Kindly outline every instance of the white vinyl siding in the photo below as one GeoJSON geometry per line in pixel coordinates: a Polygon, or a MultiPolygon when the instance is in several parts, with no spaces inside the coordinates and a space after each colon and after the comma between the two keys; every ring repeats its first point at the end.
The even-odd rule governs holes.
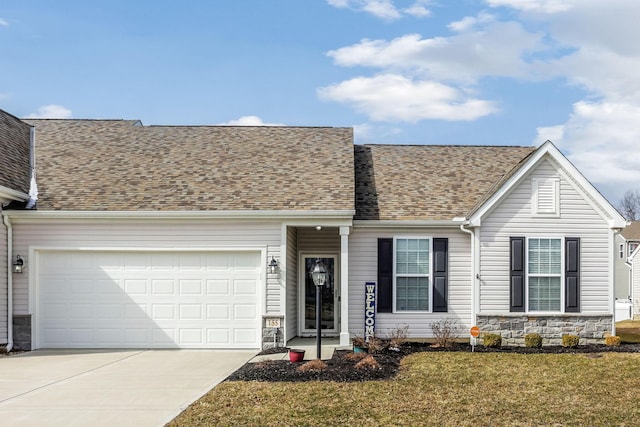
{"type": "MultiPolygon", "coordinates": [[[[238,248],[268,248],[263,264],[274,255],[278,259],[280,254],[281,224],[276,222],[247,222],[191,220],[140,220],[115,220],[111,221],[93,220],[57,221],[42,222],[33,220],[28,221],[13,219],[14,245],[14,253],[20,253],[25,260],[25,274],[14,275],[14,314],[29,314],[29,273],[31,268],[28,256],[30,247],[63,248],[141,248],[158,249],[167,248],[186,249],[209,248],[220,250],[238,248]]],[[[280,282],[277,275],[269,275],[261,306],[265,307],[266,314],[281,314],[280,282]]]]}
{"type": "Polygon", "coordinates": [[[636,253],[632,260],[631,274],[632,290],[632,300],[634,319],[640,316],[640,252],[636,253]]]}
{"type": "Polygon", "coordinates": [[[480,241],[480,313],[509,313],[509,237],[514,236],[524,236],[528,238],[545,237],[580,237],[580,313],[610,313],[610,285],[609,278],[611,253],[613,249],[607,222],[585,198],[584,193],[567,180],[566,176],[550,160],[544,159],[536,168],[517,185],[483,218],[479,233],[480,241]],[[534,177],[543,180],[552,178],[559,180],[560,216],[556,218],[531,217],[531,181],[534,177]]]}
{"type": "MultiPolygon", "coordinates": [[[[393,329],[409,325],[409,336],[413,338],[432,337],[431,323],[444,319],[454,319],[458,321],[463,334],[473,325],[471,321],[471,300],[472,296],[471,275],[471,255],[469,235],[456,229],[428,229],[428,235],[432,238],[448,238],[448,312],[434,313],[420,312],[376,313],[376,333],[383,336],[393,329]]],[[[352,335],[363,335],[364,329],[365,301],[365,282],[377,282],[377,238],[392,238],[398,236],[418,238],[425,235],[425,230],[418,231],[407,229],[360,229],[355,227],[349,237],[349,331],[352,335]]]]}
{"type": "Polygon", "coordinates": [[[394,281],[395,311],[430,311],[430,249],[431,241],[427,238],[394,238],[394,270],[395,274],[394,281]]]}

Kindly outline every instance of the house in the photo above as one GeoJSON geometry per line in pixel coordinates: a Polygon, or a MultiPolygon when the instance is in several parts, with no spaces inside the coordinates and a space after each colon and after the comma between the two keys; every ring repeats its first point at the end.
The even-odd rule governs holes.
{"type": "Polygon", "coordinates": [[[631,266],[631,271],[632,297],[631,296],[632,304],[632,310],[633,314],[632,319],[637,320],[640,316],[640,246],[636,246],[636,247],[629,258],[629,263],[631,266]]]}
{"type": "MultiPolygon", "coordinates": [[[[31,127],[17,118],[5,112],[0,109],[0,214],[6,222],[7,217],[3,215],[3,209],[12,203],[19,202],[27,202],[29,198],[30,183],[32,172],[31,149],[31,127]]],[[[12,236],[4,225],[0,225],[0,343],[12,343],[13,322],[12,311],[11,260],[8,259],[8,255],[11,251],[12,236]]]]}
{"type": "Polygon", "coordinates": [[[631,298],[631,287],[629,258],[634,251],[640,244],[640,221],[631,221],[629,225],[616,235],[615,243],[616,251],[615,272],[616,294],[616,299],[627,300],[631,298]]]}
{"type": "Polygon", "coordinates": [[[143,126],[138,120],[27,120],[19,126],[32,132],[39,195],[36,206],[27,210],[24,196],[3,209],[8,265],[23,259],[22,273],[6,273],[7,327],[16,331],[7,341],[17,348],[255,348],[284,345],[295,336],[315,336],[315,290],[322,292],[321,327],[323,335],[339,337],[342,345],[365,331],[365,317],[379,335],[408,324],[410,337],[430,337],[432,323],[450,318],[466,330],[477,323],[484,332],[500,332],[508,343],[522,344],[525,332],[540,332],[549,344],[557,342],[563,333],[576,333],[586,342],[600,342],[606,333],[614,333],[613,240],[626,221],[549,141],[538,148],[506,146],[444,146],[354,145],[351,128],[311,127],[143,126]],[[327,282],[316,288],[309,272],[318,261],[324,267],[327,282]]]}
{"type": "Polygon", "coordinates": [[[617,305],[624,303],[627,311],[631,311],[625,318],[637,318],[640,314],[640,282],[638,278],[638,267],[634,267],[632,256],[638,247],[640,247],[640,221],[630,221],[629,225],[622,230],[616,237],[616,246],[617,252],[615,268],[616,291],[617,305]]]}

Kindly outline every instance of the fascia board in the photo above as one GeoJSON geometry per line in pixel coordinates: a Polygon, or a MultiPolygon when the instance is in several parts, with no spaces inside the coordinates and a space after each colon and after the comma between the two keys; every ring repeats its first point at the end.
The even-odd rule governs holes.
{"type": "Polygon", "coordinates": [[[225,211],[52,211],[30,210],[5,210],[3,214],[19,220],[72,219],[133,219],[174,220],[172,219],[192,220],[205,219],[209,220],[216,219],[243,220],[268,220],[281,221],[291,219],[297,219],[344,220],[351,221],[355,211],[351,210],[313,211],[261,211],[247,210],[225,211]]]}
{"type": "Polygon", "coordinates": [[[442,228],[444,227],[459,228],[461,224],[468,224],[464,221],[440,220],[353,220],[353,228],[442,228]]]}

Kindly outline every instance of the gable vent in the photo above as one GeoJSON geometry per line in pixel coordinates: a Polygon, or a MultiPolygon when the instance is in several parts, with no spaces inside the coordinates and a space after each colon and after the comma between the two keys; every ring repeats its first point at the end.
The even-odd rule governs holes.
{"type": "Polygon", "coordinates": [[[538,216],[559,216],[559,179],[555,178],[540,179],[534,178],[532,181],[532,214],[538,216]]]}

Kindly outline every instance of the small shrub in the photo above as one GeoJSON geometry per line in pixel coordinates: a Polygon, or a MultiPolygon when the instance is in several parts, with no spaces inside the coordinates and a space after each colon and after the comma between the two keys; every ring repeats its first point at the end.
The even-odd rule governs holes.
{"type": "Polygon", "coordinates": [[[357,369],[380,369],[381,367],[380,365],[375,359],[372,355],[368,355],[355,365],[356,370],[357,369]]]}
{"type": "Polygon", "coordinates": [[[389,346],[390,348],[397,349],[405,343],[407,342],[408,333],[409,325],[406,325],[403,327],[396,326],[396,328],[391,330],[388,336],[389,346]]]}
{"type": "Polygon", "coordinates": [[[485,347],[496,348],[501,347],[502,343],[502,338],[500,334],[488,333],[486,333],[482,335],[483,340],[483,344],[485,347]]]}
{"type": "Polygon", "coordinates": [[[455,340],[460,335],[461,327],[458,321],[454,319],[447,318],[431,323],[431,327],[434,337],[436,346],[447,348],[451,347],[455,340]]]}
{"type": "Polygon", "coordinates": [[[345,359],[350,361],[357,362],[361,360],[366,357],[367,357],[368,354],[363,352],[357,352],[359,353],[352,352],[354,353],[347,353],[344,357],[345,359]]]}
{"type": "Polygon", "coordinates": [[[542,347],[542,340],[543,342],[541,335],[536,333],[529,333],[531,334],[526,334],[524,338],[525,342],[525,346],[531,348],[538,348],[542,347]]]}
{"type": "Polygon", "coordinates": [[[365,347],[368,349],[368,353],[373,354],[379,353],[380,351],[384,350],[387,346],[388,345],[386,341],[374,336],[370,337],[369,336],[369,341],[365,343],[365,347]]]}
{"type": "Polygon", "coordinates": [[[319,359],[314,359],[298,367],[297,369],[299,372],[316,371],[321,371],[327,368],[327,364],[321,360],[319,359]]]}
{"type": "Polygon", "coordinates": [[[621,338],[618,336],[607,336],[605,339],[605,345],[612,347],[615,347],[620,346],[621,342],[621,338]]]}
{"type": "Polygon", "coordinates": [[[567,334],[569,335],[563,335],[562,338],[562,346],[564,347],[573,348],[578,346],[579,344],[579,336],[575,335],[567,334]]]}

